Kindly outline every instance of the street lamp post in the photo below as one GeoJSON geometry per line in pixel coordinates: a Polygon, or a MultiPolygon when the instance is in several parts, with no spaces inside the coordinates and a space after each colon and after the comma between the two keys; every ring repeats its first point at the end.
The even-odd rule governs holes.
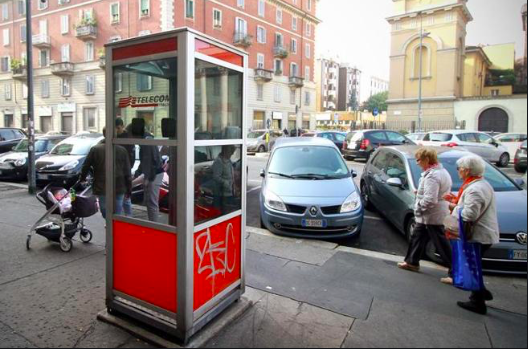
{"type": "Polygon", "coordinates": [[[420,57],[419,58],[419,85],[418,108],[418,132],[422,132],[423,115],[422,104],[422,96],[423,74],[423,41],[424,37],[426,37],[431,33],[423,32],[423,12],[420,12],[420,46],[419,53],[420,57]]]}
{"type": "Polygon", "coordinates": [[[29,135],[28,144],[28,190],[29,194],[36,194],[36,180],[35,157],[35,136],[34,113],[33,86],[33,62],[32,43],[31,0],[26,0],[26,27],[27,63],[26,61],[28,91],[27,106],[28,128],[29,135]]]}

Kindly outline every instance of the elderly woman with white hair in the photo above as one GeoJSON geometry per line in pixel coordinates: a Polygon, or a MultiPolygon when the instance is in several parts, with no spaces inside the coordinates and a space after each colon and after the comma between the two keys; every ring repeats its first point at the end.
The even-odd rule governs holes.
{"type": "MultiPolygon", "coordinates": [[[[476,243],[481,246],[482,255],[494,245],[500,243],[500,237],[495,195],[493,187],[484,179],[486,164],[483,159],[475,155],[469,155],[462,158],[457,161],[457,168],[459,177],[463,180],[463,184],[457,196],[448,193],[444,198],[451,202],[450,207],[454,215],[458,218],[460,211],[463,220],[466,225],[472,226],[472,236],[468,236],[469,242],[476,243]]],[[[487,313],[486,301],[492,301],[494,296],[485,288],[479,291],[472,292],[469,302],[457,302],[460,307],[473,312],[484,315],[487,313]]]]}

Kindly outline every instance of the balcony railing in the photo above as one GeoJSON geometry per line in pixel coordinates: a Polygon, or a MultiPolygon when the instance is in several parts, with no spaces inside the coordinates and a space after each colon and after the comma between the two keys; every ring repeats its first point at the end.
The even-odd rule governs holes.
{"type": "Polygon", "coordinates": [[[76,37],[82,40],[95,40],[97,37],[97,26],[91,25],[84,25],[76,28],[76,37]]]}
{"type": "Polygon", "coordinates": [[[240,46],[246,48],[250,47],[253,43],[253,36],[246,34],[248,33],[240,32],[236,32],[234,35],[233,41],[235,46],[240,46]]]}
{"type": "Polygon", "coordinates": [[[52,74],[60,76],[70,76],[74,74],[74,64],[70,62],[63,62],[59,63],[55,63],[51,64],[51,70],[52,74]]]}
{"type": "Polygon", "coordinates": [[[287,49],[282,46],[275,46],[274,49],[274,57],[284,59],[288,57],[289,53],[287,49]]]}
{"type": "Polygon", "coordinates": [[[12,70],[12,75],[13,79],[20,80],[26,80],[27,78],[27,70],[25,66],[20,66],[22,67],[14,68],[12,70]]]}
{"type": "Polygon", "coordinates": [[[273,72],[271,71],[260,68],[256,68],[258,69],[255,69],[255,80],[258,81],[268,82],[272,80],[273,78],[273,72]]]}
{"type": "Polygon", "coordinates": [[[33,46],[37,47],[38,48],[49,48],[51,45],[50,37],[49,35],[41,34],[36,34],[32,36],[32,40],[33,46]]]}
{"type": "Polygon", "coordinates": [[[296,76],[290,76],[289,79],[289,86],[292,88],[300,88],[304,86],[304,79],[296,76]]]}

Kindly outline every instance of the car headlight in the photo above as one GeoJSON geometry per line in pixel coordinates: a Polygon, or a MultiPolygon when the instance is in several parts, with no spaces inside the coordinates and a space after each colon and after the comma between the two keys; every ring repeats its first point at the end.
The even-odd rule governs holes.
{"type": "Polygon", "coordinates": [[[26,158],[22,158],[17,160],[16,160],[14,164],[16,167],[20,167],[24,166],[27,162],[27,159],[26,158]]]}
{"type": "Polygon", "coordinates": [[[357,191],[355,191],[346,199],[341,208],[341,213],[347,213],[352,212],[358,210],[361,206],[361,199],[357,191]]]}
{"type": "Polygon", "coordinates": [[[71,162],[61,168],[59,171],[69,171],[74,169],[79,165],[79,161],[76,160],[76,161],[71,162]]]}
{"type": "Polygon", "coordinates": [[[275,194],[270,191],[266,191],[264,199],[265,199],[265,204],[268,208],[279,211],[283,212],[287,212],[287,210],[286,206],[282,200],[275,194]]]}

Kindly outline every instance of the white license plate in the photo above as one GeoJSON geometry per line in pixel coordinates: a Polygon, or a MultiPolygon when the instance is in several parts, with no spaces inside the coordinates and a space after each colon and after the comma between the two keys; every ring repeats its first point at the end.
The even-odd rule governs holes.
{"type": "Polygon", "coordinates": [[[326,228],[326,221],[322,220],[303,220],[302,223],[303,227],[312,228],[326,228]]]}
{"type": "Polygon", "coordinates": [[[515,251],[511,251],[511,255],[513,260],[527,260],[527,251],[523,250],[513,250],[515,251]]]}
{"type": "Polygon", "coordinates": [[[38,178],[41,180],[49,180],[50,178],[50,176],[48,175],[38,175],[38,178]]]}

